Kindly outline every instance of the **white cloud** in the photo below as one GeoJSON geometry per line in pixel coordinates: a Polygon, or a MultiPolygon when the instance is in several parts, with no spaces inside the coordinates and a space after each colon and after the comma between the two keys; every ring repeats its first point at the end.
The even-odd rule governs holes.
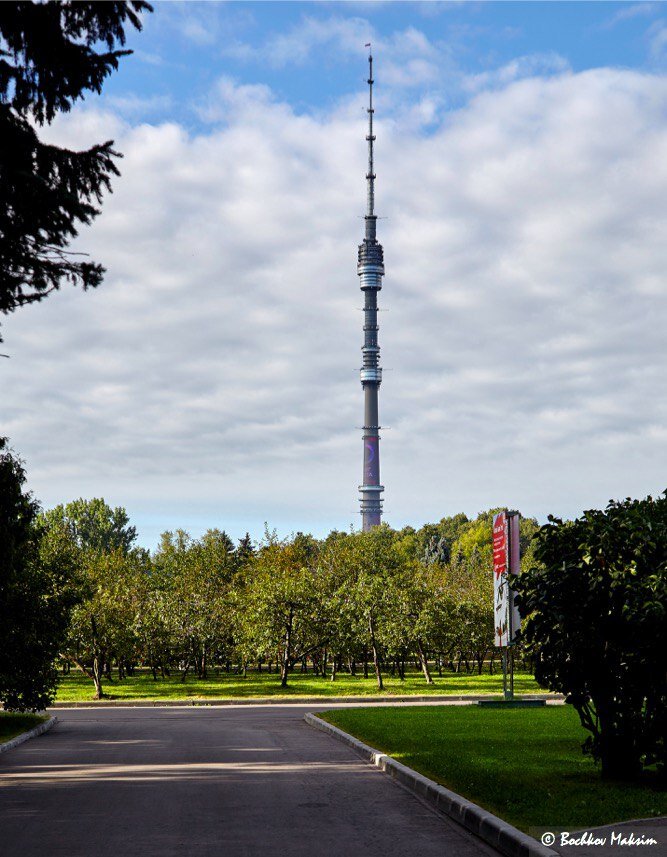
{"type": "Polygon", "coordinates": [[[365,19],[354,17],[338,17],[320,18],[306,16],[288,31],[274,33],[267,38],[263,45],[258,47],[236,40],[228,47],[221,49],[224,56],[230,55],[238,59],[257,59],[279,68],[291,65],[302,65],[317,51],[324,47],[335,48],[345,56],[364,54],[364,46],[374,32],[372,25],[365,19]]]}
{"type": "MultiPolygon", "coordinates": [[[[90,295],[68,289],[5,320],[3,428],[27,460],[31,486],[47,504],[94,494],[125,505],[152,537],[155,529],[196,521],[260,533],[264,519],[281,527],[329,529],[356,520],[362,398],[357,375],[361,342],[361,299],[354,265],[364,203],[364,130],[356,102],[326,116],[299,116],[264,87],[240,87],[222,79],[206,108],[214,127],[194,137],[177,124],[139,125],[81,108],[61,120],[52,133],[67,143],[116,138],[123,174],[94,227],[81,237],[80,246],[109,268],[105,285],[90,295]]],[[[622,71],[599,71],[520,80],[478,96],[427,135],[415,130],[407,114],[377,119],[378,202],[387,269],[380,336],[387,373],[381,392],[383,470],[388,521],[397,525],[505,503],[535,514],[572,514],[616,496],[639,495],[665,488],[667,406],[664,389],[667,246],[667,127],[665,78],[622,71]]]]}
{"type": "Polygon", "coordinates": [[[147,52],[140,49],[134,49],[133,54],[138,60],[148,65],[157,66],[163,66],[167,64],[165,59],[160,54],[153,52],[147,52]]]}
{"type": "Polygon", "coordinates": [[[468,91],[475,92],[497,87],[505,87],[510,83],[521,78],[537,76],[546,76],[554,74],[562,74],[570,70],[569,62],[560,55],[554,52],[547,52],[521,56],[514,59],[502,66],[492,70],[466,76],[463,81],[463,88],[468,91]]]}
{"type": "Polygon", "coordinates": [[[620,8],[608,19],[603,24],[603,28],[611,28],[622,22],[640,17],[650,16],[656,13],[659,8],[659,4],[652,2],[634,2],[630,5],[625,5],[620,8]]]}
{"type": "Polygon", "coordinates": [[[222,49],[222,55],[239,60],[265,63],[277,69],[292,65],[303,66],[315,53],[337,60],[364,56],[367,52],[366,43],[371,42],[373,51],[392,58],[383,64],[383,82],[389,86],[414,88],[426,83],[434,83],[438,78],[438,71],[450,61],[447,51],[431,42],[425,34],[413,26],[396,32],[387,38],[381,37],[370,22],[364,18],[332,16],[328,18],[306,16],[288,31],[271,34],[262,45],[258,46],[235,39],[222,49]]]}
{"type": "Polygon", "coordinates": [[[649,45],[649,55],[654,62],[659,62],[664,59],[667,52],[667,25],[662,19],[654,22],[648,30],[647,34],[649,45]]]}
{"type": "Polygon", "coordinates": [[[108,107],[124,116],[137,117],[141,117],[165,111],[173,106],[173,101],[170,95],[156,95],[148,97],[139,96],[135,93],[128,93],[124,95],[110,96],[106,96],[105,101],[108,107]]]}

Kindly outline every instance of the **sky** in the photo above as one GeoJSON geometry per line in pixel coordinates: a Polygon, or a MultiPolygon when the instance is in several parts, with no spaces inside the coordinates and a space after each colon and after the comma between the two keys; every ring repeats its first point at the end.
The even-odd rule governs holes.
{"type": "Polygon", "coordinates": [[[144,546],[154,548],[161,532],[181,527],[196,537],[211,526],[260,539],[266,523],[283,535],[360,527],[357,487],[361,481],[363,400],[361,387],[362,299],[355,267],[365,204],[367,41],[373,44],[376,86],[376,205],[386,268],[379,321],[384,377],[380,393],[385,519],[395,528],[505,505],[544,522],[548,514],[570,518],[615,499],[656,495],[667,488],[667,288],[667,6],[655,3],[282,3],[156,2],[142,32],[128,34],[129,55],[103,88],[41,132],[48,141],[79,150],[111,138],[124,157],[100,217],[80,234],[75,246],[108,269],[103,286],[87,293],[66,286],[49,299],[3,318],[1,429],[25,461],[29,486],[45,508],[83,496],[125,506],[144,546]]]}

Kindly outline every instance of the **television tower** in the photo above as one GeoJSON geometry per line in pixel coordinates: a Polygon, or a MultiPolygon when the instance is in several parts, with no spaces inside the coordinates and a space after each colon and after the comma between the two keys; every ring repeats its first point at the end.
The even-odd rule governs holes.
{"type": "Polygon", "coordinates": [[[360,376],[364,396],[363,455],[363,484],[359,486],[363,531],[367,531],[381,523],[383,487],[380,483],[380,467],[378,401],[378,393],[382,378],[382,370],[379,365],[380,348],[378,344],[377,299],[384,273],[383,249],[376,239],[374,152],[373,115],[373,60],[369,45],[369,79],[368,133],[366,137],[368,144],[367,205],[365,220],[365,237],[358,250],[358,274],[360,278],[360,287],[364,295],[364,344],[362,348],[363,360],[360,376]]]}

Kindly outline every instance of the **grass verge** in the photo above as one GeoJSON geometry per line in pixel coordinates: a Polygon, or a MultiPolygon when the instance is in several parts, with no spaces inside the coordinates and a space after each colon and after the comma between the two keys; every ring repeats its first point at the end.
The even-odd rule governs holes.
{"type": "MultiPolygon", "coordinates": [[[[119,682],[115,673],[113,682],[103,682],[103,690],[108,699],[127,700],[177,700],[219,698],[342,696],[379,696],[446,694],[500,694],[502,690],[502,675],[489,675],[445,674],[441,677],[434,676],[434,685],[426,685],[421,672],[407,673],[404,681],[390,676],[386,678],[384,694],[380,694],[374,678],[365,679],[361,676],[341,675],[333,682],[326,678],[296,672],[290,675],[287,688],[281,688],[279,677],[275,674],[249,672],[247,677],[223,673],[203,680],[188,676],[183,683],[178,674],[154,681],[149,670],[137,670],[135,674],[119,682]]],[[[90,701],[93,697],[93,684],[85,675],[72,672],[60,680],[56,701],[61,702],[90,701]]],[[[541,690],[530,674],[518,674],[515,679],[515,692],[520,693],[541,693],[541,690]]]]}
{"type": "Polygon", "coordinates": [[[595,762],[581,753],[581,745],[587,734],[580,725],[577,714],[570,706],[507,710],[444,706],[440,707],[351,709],[326,712],[320,717],[499,816],[525,832],[533,828],[577,830],[630,819],[667,815],[667,793],[652,770],[638,783],[625,783],[602,780],[595,762]]]}
{"type": "Polygon", "coordinates": [[[33,714],[29,714],[8,712],[0,712],[0,743],[4,743],[21,734],[34,728],[47,719],[47,717],[33,714]]]}

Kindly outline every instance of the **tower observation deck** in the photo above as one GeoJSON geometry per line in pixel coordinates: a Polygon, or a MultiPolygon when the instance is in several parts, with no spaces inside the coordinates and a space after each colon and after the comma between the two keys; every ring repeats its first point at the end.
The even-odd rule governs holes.
{"type": "Polygon", "coordinates": [[[365,236],[358,250],[358,265],[357,269],[364,298],[364,343],[361,350],[363,356],[360,378],[364,396],[363,455],[363,484],[359,485],[362,522],[362,529],[366,531],[381,523],[383,487],[380,483],[380,467],[378,393],[382,378],[382,370],[379,364],[380,350],[378,342],[377,301],[384,273],[383,249],[376,238],[374,151],[373,116],[373,58],[369,51],[369,87],[368,132],[366,139],[368,143],[367,202],[365,221],[365,236]]]}

